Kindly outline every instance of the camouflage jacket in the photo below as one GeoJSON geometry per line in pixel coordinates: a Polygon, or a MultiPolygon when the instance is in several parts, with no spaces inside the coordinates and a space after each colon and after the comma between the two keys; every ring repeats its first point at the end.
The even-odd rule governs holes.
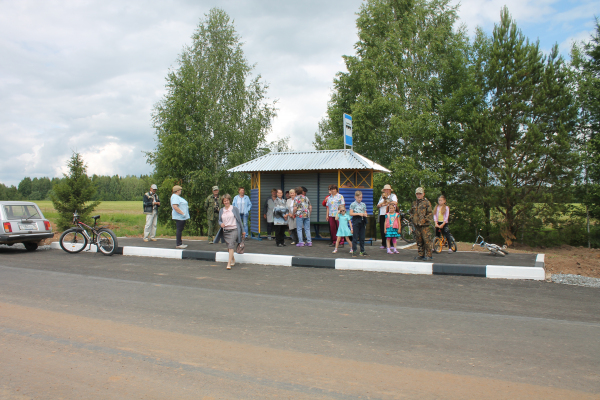
{"type": "Polygon", "coordinates": [[[431,204],[428,199],[424,197],[422,200],[417,200],[413,202],[412,206],[410,211],[411,219],[415,226],[427,226],[432,224],[433,218],[433,213],[431,204]]]}
{"type": "Polygon", "coordinates": [[[219,211],[223,206],[223,196],[218,196],[218,209],[215,204],[214,195],[210,194],[205,200],[204,205],[207,215],[207,220],[218,220],[219,211]]]}

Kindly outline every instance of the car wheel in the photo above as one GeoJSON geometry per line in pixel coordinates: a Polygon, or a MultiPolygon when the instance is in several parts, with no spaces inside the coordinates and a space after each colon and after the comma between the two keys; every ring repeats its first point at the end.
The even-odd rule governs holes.
{"type": "Polygon", "coordinates": [[[37,243],[27,242],[25,243],[23,243],[27,251],[34,251],[38,248],[38,244],[37,243]]]}

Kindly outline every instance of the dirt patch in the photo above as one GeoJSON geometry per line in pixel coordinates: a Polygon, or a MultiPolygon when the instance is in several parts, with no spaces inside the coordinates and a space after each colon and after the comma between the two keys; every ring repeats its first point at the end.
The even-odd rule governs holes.
{"type": "MultiPolygon", "coordinates": [[[[564,245],[554,248],[545,248],[541,247],[535,248],[528,246],[516,244],[508,249],[511,253],[524,253],[545,254],[545,267],[546,271],[552,274],[571,274],[597,278],[600,278],[600,249],[590,249],[583,247],[575,247],[564,245]]],[[[458,251],[471,251],[472,243],[466,243],[458,242],[458,251]]],[[[488,251],[480,247],[475,247],[474,251],[488,251]]]]}

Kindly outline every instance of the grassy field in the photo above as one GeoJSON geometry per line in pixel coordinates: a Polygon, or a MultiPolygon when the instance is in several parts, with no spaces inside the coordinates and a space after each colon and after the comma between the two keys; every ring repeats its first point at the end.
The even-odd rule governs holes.
{"type": "MultiPolygon", "coordinates": [[[[99,225],[107,225],[114,231],[117,236],[139,237],[143,236],[146,216],[143,213],[143,205],[142,201],[106,201],[100,203],[94,210],[93,215],[102,215],[98,222],[99,225]]],[[[58,218],[58,214],[54,208],[51,201],[34,201],[38,205],[45,217],[53,223],[55,232],[56,228],[55,222],[58,218]]],[[[157,236],[164,237],[171,237],[175,235],[175,231],[170,227],[166,227],[159,224],[157,230],[157,236]]]]}

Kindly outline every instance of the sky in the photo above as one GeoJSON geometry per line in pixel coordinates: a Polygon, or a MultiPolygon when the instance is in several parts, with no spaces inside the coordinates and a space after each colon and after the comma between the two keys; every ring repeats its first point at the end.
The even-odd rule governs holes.
{"type": "MultiPolygon", "coordinates": [[[[173,0],[168,2],[151,0],[114,1],[110,0],[0,0],[0,137],[2,152],[0,159],[0,183],[16,186],[23,177],[62,176],[73,150],[81,153],[88,166],[88,174],[111,175],[136,175],[152,173],[152,167],[146,163],[145,152],[155,149],[155,133],[151,121],[152,108],[165,95],[165,78],[185,46],[190,44],[193,32],[211,8],[219,7],[229,14],[244,44],[243,49],[247,60],[255,66],[254,73],[269,85],[268,97],[277,100],[278,114],[267,137],[269,142],[289,135],[294,150],[311,150],[318,123],[325,114],[335,73],[346,70],[341,55],[353,55],[357,39],[355,22],[362,0],[295,1],[275,0],[173,0]]],[[[477,25],[490,34],[499,21],[501,8],[506,5],[519,27],[531,41],[539,40],[541,49],[547,53],[556,42],[566,59],[573,41],[588,40],[595,29],[594,15],[600,16],[600,4],[595,0],[452,0],[458,7],[460,21],[472,36],[477,25]]]]}

